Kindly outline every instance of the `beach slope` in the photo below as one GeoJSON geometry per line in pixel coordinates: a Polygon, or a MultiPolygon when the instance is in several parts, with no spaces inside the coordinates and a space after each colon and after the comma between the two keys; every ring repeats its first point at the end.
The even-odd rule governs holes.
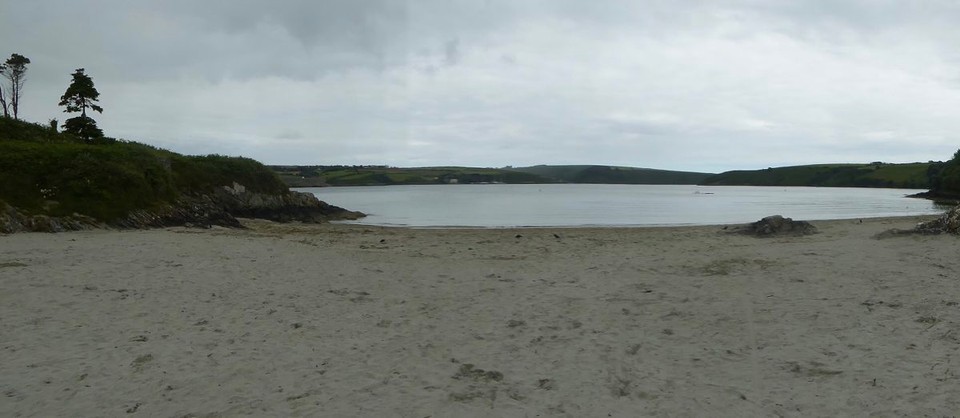
{"type": "Polygon", "coordinates": [[[249,229],[97,231],[0,236],[0,416],[517,416],[945,416],[960,410],[960,370],[956,363],[960,341],[960,239],[952,235],[872,238],[890,228],[910,229],[920,218],[814,222],[820,233],[801,237],[761,238],[728,233],[720,227],[608,229],[420,230],[244,221],[249,229]]]}

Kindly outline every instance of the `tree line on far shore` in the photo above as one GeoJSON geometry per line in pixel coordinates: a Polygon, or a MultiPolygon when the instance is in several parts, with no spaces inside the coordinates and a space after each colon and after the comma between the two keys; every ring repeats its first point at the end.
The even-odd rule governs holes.
{"type": "MultiPolygon", "coordinates": [[[[59,106],[65,107],[64,113],[80,113],[80,115],[67,119],[61,127],[63,132],[74,136],[83,142],[94,143],[105,141],[106,139],[101,129],[97,127],[96,121],[87,115],[87,110],[95,111],[99,113],[103,113],[103,108],[97,104],[99,97],[99,93],[96,89],[92,80],[82,67],[73,72],[71,82],[60,99],[59,106]]],[[[19,114],[23,88],[27,79],[28,65],[32,63],[29,58],[14,52],[9,58],[0,64],[0,73],[6,83],[0,83],[0,107],[4,117],[19,120],[19,114]]],[[[54,130],[58,128],[56,119],[50,119],[50,128],[54,130]]]]}

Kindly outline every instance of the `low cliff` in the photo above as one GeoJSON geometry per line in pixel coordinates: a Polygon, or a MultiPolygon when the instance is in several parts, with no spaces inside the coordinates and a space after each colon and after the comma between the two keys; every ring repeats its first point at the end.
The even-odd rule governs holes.
{"type": "Polygon", "coordinates": [[[270,170],[257,161],[248,158],[217,155],[188,156],[139,143],[106,138],[96,143],[87,143],[40,125],[0,117],[0,232],[37,231],[61,231],[101,227],[140,228],[183,225],[204,227],[214,225],[240,227],[237,217],[261,218],[277,221],[319,222],[334,219],[356,218],[363,215],[321,202],[312,195],[293,192],[270,170]]]}
{"type": "Polygon", "coordinates": [[[249,192],[242,184],[234,183],[232,186],[224,186],[216,189],[211,198],[227,212],[238,217],[265,219],[280,222],[298,221],[305,222],[320,222],[341,219],[356,219],[365,216],[361,213],[347,210],[318,200],[313,194],[293,191],[281,194],[268,194],[249,192]]]}
{"type": "Polygon", "coordinates": [[[359,212],[350,211],[321,201],[311,194],[299,192],[290,192],[282,194],[268,194],[249,192],[240,184],[235,183],[232,187],[225,186],[210,194],[182,197],[174,203],[151,209],[140,209],[132,211],[125,216],[108,222],[102,222],[85,215],[50,216],[42,214],[29,214],[0,201],[0,233],[31,232],[59,232],[103,228],[140,229],[179,226],[207,228],[217,226],[241,228],[241,224],[237,218],[255,218],[283,222],[296,221],[310,223],[319,223],[334,220],[358,219],[365,215],[359,212]]]}
{"type": "Polygon", "coordinates": [[[272,195],[235,191],[242,186],[236,183],[234,187],[225,187],[212,194],[182,198],[175,204],[153,210],[138,210],[119,220],[110,223],[110,226],[121,228],[148,228],[178,226],[183,226],[207,228],[211,226],[242,227],[237,218],[253,218],[284,222],[296,221],[310,223],[319,223],[332,220],[357,219],[365,215],[361,213],[350,211],[321,201],[311,194],[296,192],[280,195],[272,195]]]}
{"type": "Polygon", "coordinates": [[[59,232],[101,228],[105,225],[90,217],[77,214],[68,216],[54,217],[43,215],[33,215],[24,213],[0,200],[0,233],[33,232],[59,232]]]}

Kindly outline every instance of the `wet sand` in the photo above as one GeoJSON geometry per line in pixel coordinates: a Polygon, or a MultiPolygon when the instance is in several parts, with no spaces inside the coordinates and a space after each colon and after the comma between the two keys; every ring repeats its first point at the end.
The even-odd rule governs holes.
{"type": "Polygon", "coordinates": [[[725,233],[720,226],[672,228],[594,229],[444,230],[389,229],[339,225],[285,225],[246,220],[249,229],[112,231],[0,235],[0,416],[399,416],[403,417],[490,416],[950,416],[960,409],[960,323],[960,239],[955,236],[907,236],[879,240],[871,237],[889,228],[911,228],[920,217],[812,222],[822,232],[811,236],[762,239],[725,233]]]}

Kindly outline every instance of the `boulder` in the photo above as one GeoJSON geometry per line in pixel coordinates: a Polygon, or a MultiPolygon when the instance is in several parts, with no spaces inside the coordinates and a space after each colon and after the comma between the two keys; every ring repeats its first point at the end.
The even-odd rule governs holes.
{"type": "Polygon", "coordinates": [[[945,233],[960,235],[960,204],[946,212],[936,219],[919,224],[912,230],[904,232],[911,233],[915,233],[927,235],[933,235],[945,233]]]}
{"type": "Polygon", "coordinates": [[[939,217],[935,220],[919,224],[915,229],[919,232],[929,234],[949,233],[954,234],[960,234],[960,206],[956,206],[939,217]]]}
{"type": "Polygon", "coordinates": [[[877,239],[882,239],[910,235],[936,235],[946,233],[960,235],[960,206],[956,206],[943,214],[936,219],[930,221],[917,224],[913,229],[904,230],[898,229],[892,229],[884,231],[874,236],[877,239]]]}
{"type": "Polygon", "coordinates": [[[814,234],[818,232],[816,228],[808,222],[804,221],[795,221],[790,218],[785,218],[780,215],[774,215],[765,217],[758,221],[747,225],[735,228],[731,232],[759,237],[790,236],[800,236],[814,234]]]}

